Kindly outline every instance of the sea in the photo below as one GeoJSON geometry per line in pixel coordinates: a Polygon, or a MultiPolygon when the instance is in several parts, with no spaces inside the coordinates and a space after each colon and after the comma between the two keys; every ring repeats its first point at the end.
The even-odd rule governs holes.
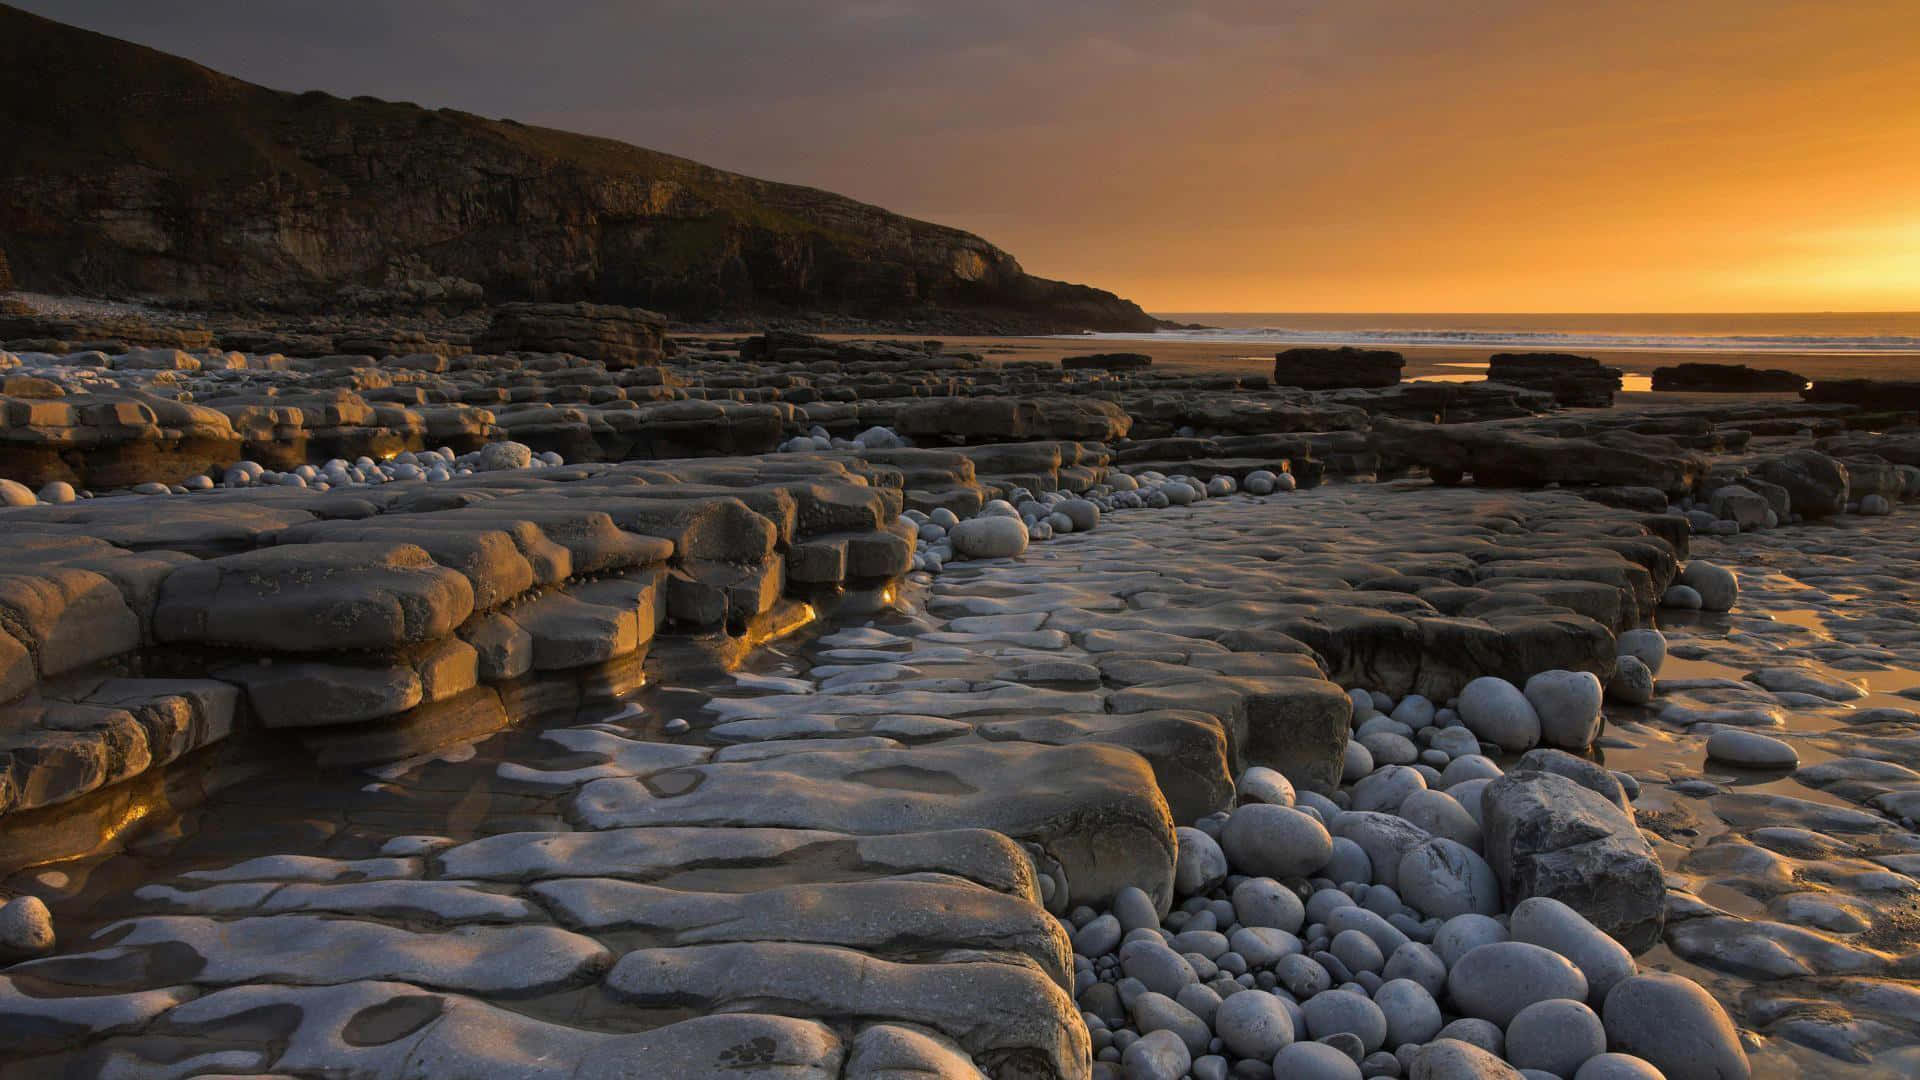
{"type": "Polygon", "coordinates": [[[1086,336],[1119,340],[1182,339],[1206,343],[1268,345],[1436,346],[1543,351],[1584,350],[1829,353],[1843,355],[1920,354],[1920,312],[1813,312],[1809,313],[1587,314],[1254,313],[1156,313],[1157,317],[1206,329],[1162,331],[1157,334],[1098,334],[1086,336]]]}

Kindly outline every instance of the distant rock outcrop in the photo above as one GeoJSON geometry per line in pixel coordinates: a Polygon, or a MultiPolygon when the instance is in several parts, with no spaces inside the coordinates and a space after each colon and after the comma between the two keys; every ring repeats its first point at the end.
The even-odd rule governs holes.
{"type": "Polygon", "coordinates": [[[1500,353],[1490,356],[1487,377],[1489,381],[1552,393],[1559,404],[1567,406],[1605,408],[1611,406],[1614,394],[1622,386],[1620,369],[1601,365],[1595,358],[1571,354],[1549,353],[1500,353]]]}
{"type": "Polygon", "coordinates": [[[1006,253],[970,233],[907,218],[824,191],[754,179],[615,141],[400,103],[279,92],[222,75],[186,60],[0,6],[0,244],[22,289],[292,308],[349,303],[367,307],[536,300],[637,305],[688,318],[795,311],[999,331],[1152,330],[1158,322],[1130,302],[1098,289],[1030,276],[1006,253]]]}
{"type": "Polygon", "coordinates": [[[1289,349],[1276,354],[1273,380],[1275,384],[1313,390],[1389,387],[1399,383],[1404,362],[1403,354],[1387,350],[1367,350],[1349,346],[1337,348],[1310,347],[1289,349]]]}
{"type": "Polygon", "coordinates": [[[1683,363],[1678,365],[1657,367],[1652,374],[1652,390],[1657,391],[1738,393],[1757,392],[1799,392],[1808,385],[1807,377],[1794,372],[1780,369],[1759,369],[1743,364],[1683,363]]]}

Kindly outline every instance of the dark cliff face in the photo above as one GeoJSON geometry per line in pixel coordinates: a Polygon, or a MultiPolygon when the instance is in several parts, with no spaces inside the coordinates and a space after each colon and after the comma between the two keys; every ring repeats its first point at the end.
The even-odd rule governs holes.
{"type": "Polygon", "coordinates": [[[0,245],[21,288],[169,298],[205,303],[301,304],[348,296],[584,300],[646,306],[689,318],[796,309],[882,318],[931,309],[987,313],[1031,329],[1147,330],[1157,324],[1134,304],[1104,291],[1029,276],[1011,256],[967,232],[910,219],[827,192],[749,178],[619,142],[405,104],[274,91],[224,76],[183,59],[0,7],[0,245]]]}

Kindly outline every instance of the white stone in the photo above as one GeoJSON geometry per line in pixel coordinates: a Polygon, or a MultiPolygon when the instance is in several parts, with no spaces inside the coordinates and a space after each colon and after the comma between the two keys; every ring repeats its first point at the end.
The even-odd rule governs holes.
{"type": "Polygon", "coordinates": [[[1266,803],[1284,806],[1293,806],[1296,800],[1296,793],[1293,786],[1281,772],[1264,766],[1253,766],[1243,771],[1236,784],[1237,793],[1241,801],[1266,803]]]}
{"type": "Polygon", "coordinates": [[[1637,657],[1653,675],[1657,676],[1667,655],[1667,642],[1665,636],[1658,629],[1638,628],[1622,632],[1617,638],[1616,648],[1619,655],[1637,657]]]}
{"type": "Polygon", "coordinates": [[[55,944],[55,933],[50,912],[40,898],[22,894],[0,906],[0,963],[38,956],[51,951],[55,944]]]}
{"type": "Polygon", "coordinates": [[[969,558],[979,559],[1016,557],[1025,552],[1029,542],[1029,534],[1026,526],[1017,516],[983,515],[950,527],[949,538],[957,552],[969,558]]]}
{"type": "Polygon", "coordinates": [[[1542,740],[1546,745],[1575,752],[1585,752],[1590,746],[1600,731],[1603,688],[1596,675],[1583,671],[1552,670],[1537,673],[1527,680],[1523,693],[1539,719],[1542,740]]]}
{"type": "Polygon", "coordinates": [[[1493,676],[1483,676],[1470,681],[1460,693],[1457,708],[1465,726],[1483,741],[1492,743],[1509,752],[1522,752],[1538,744],[1541,733],[1541,722],[1533,706],[1520,690],[1504,679],[1493,676]]]}
{"type": "Polygon", "coordinates": [[[1791,768],[1798,765],[1799,757],[1794,747],[1784,741],[1754,732],[1729,729],[1723,729],[1713,733],[1708,739],[1707,754],[1710,759],[1747,768],[1791,768]]]}
{"type": "Polygon", "coordinates": [[[501,471],[527,468],[532,460],[533,452],[527,445],[513,441],[491,442],[479,450],[478,466],[483,471],[501,471]]]}
{"type": "Polygon", "coordinates": [[[1739,588],[1737,576],[1732,571],[1705,560],[1695,559],[1687,563],[1678,580],[1680,585],[1691,588],[1701,597],[1701,609],[1711,612],[1723,612],[1731,610],[1737,601],[1739,588]]]}

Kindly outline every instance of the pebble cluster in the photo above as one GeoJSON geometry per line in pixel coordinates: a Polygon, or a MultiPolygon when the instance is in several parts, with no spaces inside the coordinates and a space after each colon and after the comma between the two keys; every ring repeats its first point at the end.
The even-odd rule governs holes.
{"type": "MultiPolygon", "coordinates": [[[[206,475],[192,476],[179,485],[145,482],[132,486],[126,494],[149,496],[182,495],[211,490],[267,486],[284,486],[325,491],[333,488],[373,486],[398,481],[441,482],[482,472],[550,468],[566,464],[561,455],[553,452],[535,452],[520,442],[500,440],[468,454],[457,454],[450,448],[402,453],[381,462],[365,455],[351,462],[337,457],[318,466],[308,464],[289,471],[273,471],[250,459],[226,468],[219,482],[206,475]]],[[[15,481],[0,479],[0,507],[63,504],[95,496],[92,491],[81,491],[64,481],[49,482],[37,492],[15,481]]]]}
{"type": "MultiPolygon", "coordinates": [[[[1546,671],[1522,687],[1482,677],[1444,707],[1422,697],[1353,690],[1355,730],[1342,787],[1330,797],[1295,789],[1279,772],[1256,766],[1239,777],[1240,806],[1179,829],[1174,908],[1162,919],[1145,891],[1125,888],[1106,912],[1079,907],[1067,919],[1075,954],[1076,998],[1096,1051],[1095,1076],[1150,1080],[1361,1080],[1367,1078],[1581,1080],[1729,1080],[1750,1074],[1740,1035],[1712,995],[1685,977],[1639,969],[1628,950],[1560,900],[1532,896],[1503,911],[1500,887],[1481,843],[1481,792],[1503,771],[1490,755],[1546,741],[1568,744],[1597,733],[1601,687],[1586,673],[1546,671]]],[[[1559,751],[1535,749],[1519,765],[1609,775],[1627,799],[1639,793],[1635,781],[1559,751]]],[[[1622,644],[1648,657],[1663,645],[1657,631],[1640,631],[1622,644]]]]}
{"type": "Polygon", "coordinates": [[[924,512],[911,508],[901,515],[918,527],[912,569],[936,573],[955,560],[1018,557],[1030,544],[1097,528],[1102,514],[1127,509],[1163,509],[1241,492],[1258,497],[1296,489],[1292,474],[1259,470],[1249,473],[1240,484],[1224,473],[1207,480],[1150,471],[1134,475],[1114,472],[1107,481],[1078,496],[1058,491],[1035,493],[1024,487],[1014,487],[1005,498],[989,501],[978,513],[964,520],[946,507],[924,512]]]}

